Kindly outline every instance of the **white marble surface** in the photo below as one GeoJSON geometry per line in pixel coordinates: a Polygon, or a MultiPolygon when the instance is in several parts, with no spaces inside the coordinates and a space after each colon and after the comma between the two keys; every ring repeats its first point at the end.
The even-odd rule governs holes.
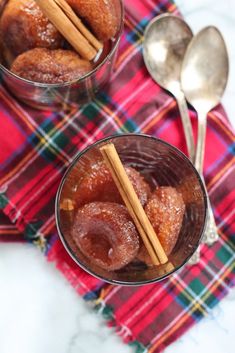
{"type": "MultiPolygon", "coordinates": [[[[0,251],[0,353],[89,353],[93,352],[112,353],[134,353],[133,349],[122,343],[112,330],[106,327],[103,319],[87,307],[60,273],[56,270],[52,264],[48,264],[38,251],[30,245],[10,244],[12,245],[1,244],[0,251]]],[[[202,352],[225,353],[234,353],[234,328],[235,306],[235,290],[214,309],[211,315],[199,323],[175,343],[166,349],[165,353],[195,353],[202,352]]]]}
{"type": "MultiPolygon", "coordinates": [[[[14,244],[0,244],[0,353],[86,353],[90,352],[115,353],[129,353],[134,352],[131,348],[123,344],[113,331],[105,327],[103,319],[89,309],[52,264],[48,264],[42,255],[30,245],[14,244]]],[[[175,343],[166,349],[165,353],[204,352],[211,351],[215,353],[234,353],[234,345],[235,289],[230,295],[217,306],[209,317],[203,320],[175,343]]],[[[234,72],[235,54],[235,0],[176,0],[181,11],[195,32],[204,26],[211,24],[218,26],[226,39],[229,51],[231,64],[230,79],[223,101],[230,118],[235,126],[235,76],[234,72]]]]}

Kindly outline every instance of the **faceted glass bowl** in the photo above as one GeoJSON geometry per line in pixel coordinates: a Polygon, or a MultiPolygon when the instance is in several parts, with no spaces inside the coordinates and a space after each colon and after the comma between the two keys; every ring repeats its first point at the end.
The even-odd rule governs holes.
{"type": "Polygon", "coordinates": [[[61,239],[66,249],[75,262],[86,271],[95,276],[103,280],[113,284],[132,285],[141,285],[158,281],[173,273],[186,264],[197,248],[203,235],[206,220],[207,208],[207,195],[200,177],[194,166],[190,161],[183,153],[173,146],[157,138],[140,134],[125,134],[106,138],[95,143],[90,146],[83,151],[78,153],[69,167],[64,176],[59,187],[56,199],[56,218],[58,231],[61,239]],[[146,265],[134,262],[117,271],[107,271],[93,264],[89,259],[84,256],[71,237],[71,228],[73,224],[74,214],[75,210],[64,210],[60,207],[65,201],[69,199],[71,203],[75,202],[75,194],[76,188],[89,167],[102,158],[99,148],[107,142],[113,142],[123,163],[133,167],[140,172],[151,185],[168,186],[176,187],[182,194],[186,207],[182,225],[178,240],[169,258],[169,262],[165,265],[147,267],[146,265]]]}

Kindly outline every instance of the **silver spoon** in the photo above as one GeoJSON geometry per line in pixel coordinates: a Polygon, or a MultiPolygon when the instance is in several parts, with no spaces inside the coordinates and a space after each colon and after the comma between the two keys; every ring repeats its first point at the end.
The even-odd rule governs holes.
{"type": "Polygon", "coordinates": [[[188,113],[187,104],[180,85],[180,78],[181,68],[186,49],[193,36],[192,32],[188,25],[180,18],[176,16],[168,14],[164,14],[156,17],[147,26],[144,34],[143,49],[143,55],[146,67],[154,80],[165,89],[174,95],[177,101],[179,107],[189,156],[193,162],[194,161],[195,151],[193,135],[191,123],[188,113]]]}
{"type": "MultiPolygon", "coordinates": [[[[181,76],[181,85],[188,102],[194,107],[198,114],[198,134],[195,161],[195,166],[202,177],[203,175],[203,167],[205,147],[207,113],[219,103],[223,94],[227,83],[229,67],[228,55],[224,40],[218,29],[212,26],[208,26],[202,30],[193,38],[186,51],[182,67],[181,76]]],[[[211,244],[218,238],[217,230],[211,206],[209,201],[208,216],[208,225],[205,234],[204,242],[211,244]]]]}

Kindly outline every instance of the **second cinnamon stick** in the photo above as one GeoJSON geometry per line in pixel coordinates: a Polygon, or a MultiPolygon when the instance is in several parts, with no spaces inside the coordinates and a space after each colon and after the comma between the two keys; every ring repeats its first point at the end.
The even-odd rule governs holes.
{"type": "Polygon", "coordinates": [[[67,17],[61,9],[54,0],[35,0],[35,1],[41,9],[42,11],[63,36],[65,37],[75,50],[85,59],[90,61],[93,60],[97,53],[97,52],[89,43],[85,38],[77,29],[74,25],[67,17]]]}

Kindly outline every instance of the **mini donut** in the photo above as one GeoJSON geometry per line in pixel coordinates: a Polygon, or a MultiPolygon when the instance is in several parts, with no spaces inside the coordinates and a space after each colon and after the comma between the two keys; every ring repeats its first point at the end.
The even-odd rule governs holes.
{"type": "Polygon", "coordinates": [[[131,167],[126,166],[125,169],[126,172],[129,178],[138,197],[143,207],[147,202],[148,198],[150,197],[151,191],[149,184],[146,182],[144,178],[138,171],[131,167]]]}
{"type": "Polygon", "coordinates": [[[11,71],[17,75],[25,79],[36,82],[51,84],[68,82],[80,78],[92,70],[92,66],[90,62],[82,59],[73,51],[60,49],[55,50],[51,50],[43,48],[35,48],[20,55],[15,59],[11,67],[11,71]]]}
{"type": "Polygon", "coordinates": [[[112,0],[67,0],[68,3],[79,16],[85,19],[85,21],[89,24],[97,38],[104,41],[114,37],[117,32],[119,23],[119,17],[117,9],[116,2],[112,0]]]}
{"type": "Polygon", "coordinates": [[[93,202],[84,206],[77,211],[71,233],[73,239],[80,250],[92,263],[100,267],[109,271],[117,270],[123,267],[132,261],[137,255],[139,248],[139,237],[126,208],[122,205],[106,202],[93,202]]]}
{"type": "Polygon", "coordinates": [[[38,47],[53,49],[61,48],[65,40],[54,26],[42,12],[34,0],[9,0],[5,7],[0,20],[0,27],[1,35],[4,45],[11,54],[14,57],[28,50],[38,47]]]}
{"type": "Polygon", "coordinates": [[[0,15],[1,15],[4,8],[7,2],[7,0],[0,0],[0,15]]]}
{"type": "MultiPolygon", "coordinates": [[[[157,187],[153,193],[147,203],[145,207],[145,211],[165,251],[167,256],[171,253],[177,241],[182,224],[184,214],[185,210],[185,205],[182,196],[175,188],[167,186],[157,187]]],[[[142,253],[142,259],[144,258],[145,248],[140,250],[140,257],[142,253]]]]}
{"type": "MultiPolygon", "coordinates": [[[[81,181],[77,187],[75,197],[78,207],[82,206],[86,203],[96,201],[106,201],[119,203],[123,204],[123,202],[119,192],[114,182],[109,170],[106,165],[104,161],[100,161],[94,164],[81,181]]],[[[150,194],[150,188],[149,186],[140,173],[133,168],[125,165],[126,172],[139,198],[142,205],[145,205],[150,194]]]]}

